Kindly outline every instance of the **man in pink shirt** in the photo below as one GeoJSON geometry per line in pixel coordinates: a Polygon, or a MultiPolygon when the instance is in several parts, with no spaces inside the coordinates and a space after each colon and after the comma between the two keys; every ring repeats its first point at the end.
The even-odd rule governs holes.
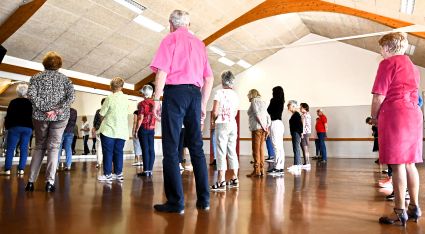
{"type": "Polygon", "coordinates": [[[211,92],[213,81],[213,74],[207,58],[206,48],[202,41],[197,38],[187,30],[190,24],[189,13],[179,10],[174,10],[169,17],[170,27],[170,33],[162,41],[150,66],[156,74],[155,82],[154,113],[158,119],[161,115],[162,135],[164,188],[167,200],[164,204],[153,205],[156,211],[161,212],[184,213],[184,197],[179,166],[178,148],[180,132],[184,123],[186,133],[191,136],[189,140],[189,149],[194,170],[197,193],[197,201],[196,205],[198,209],[209,210],[209,199],[208,174],[205,156],[203,150],[202,127],[206,114],[206,104],[211,92]],[[163,93],[163,107],[160,111],[160,98],[163,93]]]}

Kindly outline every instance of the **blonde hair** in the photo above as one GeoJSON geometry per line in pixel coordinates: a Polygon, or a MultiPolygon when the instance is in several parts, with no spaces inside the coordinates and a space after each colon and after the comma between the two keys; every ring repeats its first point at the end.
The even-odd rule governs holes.
{"type": "Polygon", "coordinates": [[[119,91],[123,88],[124,82],[124,80],[120,77],[116,77],[112,79],[110,83],[111,89],[113,91],[119,91]]]}
{"type": "Polygon", "coordinates": [[[47,52],[43,59],[43,61],[42,63],[45,69],[48,70],[57,70],[61,68],[62,66],[62,59],[60,55],[56,52],[54,51],[51,51],[47,52]]]}
{"type": "Polygon", "coordinates": [[[249,100],[253,100],[252,99],[257,97],[261,97],[261,96],[258,90],[254,89],[251,89],[248,94],[248,96],[249,100]]]}
{"type": "Polygon", "coordinates": [[[395,33],[390,33],[385,35],[379,40],[379,44],[382,48],[386,47],[389,53],[396,54],[404,54],[407,49],[408,45],[407,35],[406,33],[398,32],[393,32],[395,33]]]}

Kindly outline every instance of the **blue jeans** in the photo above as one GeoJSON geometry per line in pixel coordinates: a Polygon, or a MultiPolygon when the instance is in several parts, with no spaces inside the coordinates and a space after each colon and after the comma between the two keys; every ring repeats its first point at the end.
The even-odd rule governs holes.
{"type": "Polygon", "coordinates": [[[325,142],[326,134],[325,132],[318,132],[317,134],[319,139],[320,151],[321,157],[322,155],[322,160],[327,160],[327,154],[325,142]]]}
{"type": "Polygon", "coordinates": [[[23,170],[25,169],[28,153],[28,147],[30,139],[32,133],[32,129],[27,127],[21,127],[17,126],[8,129],[7,142],[7,147],[5,163],[5,170],[11,170],[13,158],[17,144],[20,142],[20,159],[18,167],[18,170],[23,170]]]}
{"type": "Polygon", "coordinates": [[[112,165],[113,163],[114,173],[118,175],[122,173],[123,163],[123,150],[125,142],[125,140],[116,138],[111,138],[106,136],[100,133],[102,149],[103,157],[103,165],[104,175],[111,175],[112,173],[112,165]]]}
{"type": "Polygon", "coordinates": [[[154,163],[155,158],[154,143],[154,130],[150,130],[144,129],[141,127],[138,132],[138,136],[142,150],[143,164],[143,170],[146,171],[152,171],[154,163]]]}
{"type": "Polygon", "coordinates": [[[301,160],[301,153],[300,155],[301,147],[300,145],[301,141],[301,136],[299,133],[295,132],[293,133],[291,133],[292,140],[292,144],[294,155],[294,165],[302,165],[301,160]]]}
{"type": "Polygon", "coordinates": [[[270,136],[266,138],[266,145],[268,153],[268,155],[270,158],[274,158],[275,156],[275,154],[272,142],[270,136]]]}
{"type": "Polygon", "coordinates": [[[200,88],[192,85],[166,85],[164,89],[164,98],[161,121],[162,127],[163,168],[164,182],[164,189],[167,200],[167,205],[179,209],[184,208],[184,197],[182,183],[179,166],[178,147],[181,128],[184,122],[186,136],[191,136],[187,141],[194,172],[197,195],[197,204],[200,205],[208,206],[210,196],[208,182],[208,174],[205,156],[203,149],[203,144],[200,121],[201,117],[201,93],[200,88]]]}
{"type": "Polygon", "coordinates": [[[211,134],[212,143],[214,158],[215,160],[217,157],[217,143],[215,131],[217,130],[213,129],[212,133],[211,131],[212,136],[211,134]]]}
{"type": "Polygon", "coordinates": [[[74,136],[74,133],[66,133],[66,131],[63,135],[62,140],[62,142],[59,149],[58,160],[58,164],[60,161],[60,159],[63,147],[65,149],[66,159],[66,167],[71,167],[72,161],[72,144],[74,136]]]}

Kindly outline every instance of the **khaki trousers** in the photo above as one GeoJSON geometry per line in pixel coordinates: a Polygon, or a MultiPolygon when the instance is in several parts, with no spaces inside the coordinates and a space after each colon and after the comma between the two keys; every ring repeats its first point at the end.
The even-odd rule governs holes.
{"type": "Polygon", "coordinates": [[[266,132],[261,129],[257,129],[259,130],[252,131],[252,147],[254,162],[254,173],[257,175],[264,174],[264,156],[265,144],[266,132]]]}

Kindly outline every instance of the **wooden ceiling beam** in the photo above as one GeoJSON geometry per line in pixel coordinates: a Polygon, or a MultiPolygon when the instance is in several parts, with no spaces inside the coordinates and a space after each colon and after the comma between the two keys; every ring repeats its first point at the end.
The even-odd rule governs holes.
{"type": "Polygon", "coordinates": [[[20,6],[1,26],[0,24],[0,44],[4,43],[7,39],[15,33],[27,20],[31,18],[31,16],[48,0],[34,0],[30,2],[20,6]]]}
{"type": "MultiPolygon", "coordinates": [[[[0,71],[8,72],[13,73],[29,76],[33,76],[41,71],[33,69],[7,64],[0,64],[0,71]]],[[[96,89],[109,91],[111,90],[109,85],[84,80],[72,77],[69,77],[71,81],[74,85],[78,85],[92,88],[96,89]]],[[[134,90],[124,88],[122,91],[126,94],[136,96],[141,96],[139,92],[134,90]]]]}
{"type": "MultiPolygon", "coordinates": [[[[356,9],[336,4],[320,0],[267,0],[260,4],[243,15],[228,24],[203,40],[206,46],[218,39],[227,33],[251,22],[273,16],[290,13],[296,13],[312,11],[316,11],[345,14],[363,18],[394,28],[398,28],[408,26],[413,24],[408,22],[356,9]]],[[[135,90],[139,90],[144,85],[150,82],[154,82],[155,76],[153,73],[135,84],[135,90]]],[[[420,38],[425,39],[425,32],[416,32],[411,34],[420,38]]]]}

